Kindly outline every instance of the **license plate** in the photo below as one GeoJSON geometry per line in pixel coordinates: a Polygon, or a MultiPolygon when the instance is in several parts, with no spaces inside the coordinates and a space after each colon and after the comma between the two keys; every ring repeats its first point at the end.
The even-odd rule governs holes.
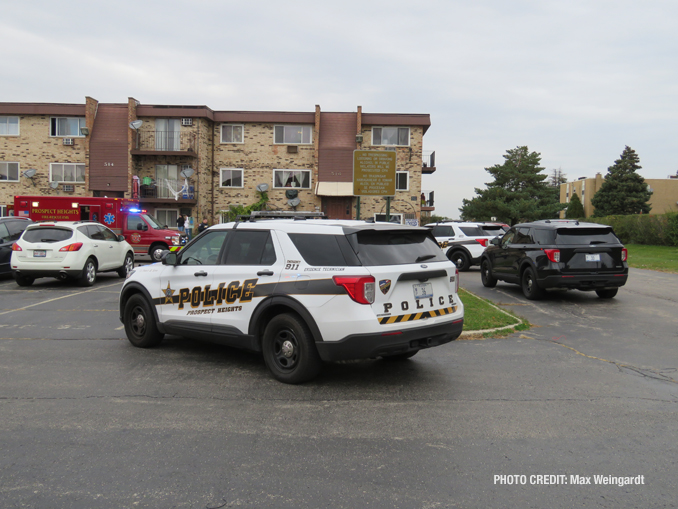
{"type": "Polygon", "coordinates": [[[421,284],[413,284],[413,288],[414,294],[415,299],[421,299],[433,297],[432,283],[425,283],[421,284]]]}
{"type": "Polygon", "coordinates": [[[46,257],[46,251],[44,250],[34,250],[33,252],[33,256],[36,257],[46,257]]]}
{"type": "Polygon", "coordinates": [[[599,262],[600,260],[600,254],[586,254],[586,261],[589,262],[599,262]]]}

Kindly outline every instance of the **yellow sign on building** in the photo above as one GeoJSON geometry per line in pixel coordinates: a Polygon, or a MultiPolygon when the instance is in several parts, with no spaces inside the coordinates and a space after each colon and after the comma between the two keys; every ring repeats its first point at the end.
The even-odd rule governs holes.
{"type": "Polygon", "coordinates": [[[353,194],[356,196],[394,196],[396,191],[396,151],[354,150],[353,166],[353,194]]]}

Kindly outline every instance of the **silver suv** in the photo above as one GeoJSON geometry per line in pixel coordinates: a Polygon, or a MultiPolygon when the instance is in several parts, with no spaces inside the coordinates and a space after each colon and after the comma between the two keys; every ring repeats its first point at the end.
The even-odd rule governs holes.
{"type": "Polygon", "coordinates": [[[216,225],[205,231],[178,253],[168,253],[162,262],[136,268],[123,286],[119,301],[120,317],[131,344],[143,348],[155,346],[168,334],[207,340],[263,353],[265,363],[275,378],[284,383],[301,383],[314,378],[321,370],[322,362],[363,358],[407,359],[422,349],[454,341],[461,333],[463,325],[463,306],[458,297],[458,276],[455,266],[444,256],[428,229],[390,224],[353,221],[276,219],[216,225]]]}
{"type": "Polygon", "coordinates": [[[425,226],[431,229],[436,240],[447,256],[455,264],[459,271],[466,271],[473,265],[478,265],[482,254],[491,239],[503,234],[505,230],[501,224],[496,223],[474,222],[447,221],[429,224],[425,226]]]}

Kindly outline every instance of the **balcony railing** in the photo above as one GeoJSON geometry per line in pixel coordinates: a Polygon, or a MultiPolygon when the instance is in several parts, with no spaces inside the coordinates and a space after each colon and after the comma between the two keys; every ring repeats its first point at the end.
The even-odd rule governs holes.
{"type": "MultiPolygon", "coordinates": [[[[153,199],[157,198],[164,199],[175,199],[175,194],[181,190],[184,184],[185,180],[160,179],[152,183],[140,185],[140,199],[153,199]]],[[[177,200],[197,200],[197,192],[192,184],[178,194],[177,200]]]]}
{"type": "Polygon", "coordinates": [[[422,156],[422,171],[424,174],[431,173],[435,172],[435,151],[430,152],[424,152],[422,156]]]}
{"type": "Polygon", "coordinates": [[[196,137],[194,133],[171,131],[151,131],[147,132],[137,132],[136,143],[135,149],[140,151],[163,152],[185,152],[189,151],[196,152],[196,137]]]}

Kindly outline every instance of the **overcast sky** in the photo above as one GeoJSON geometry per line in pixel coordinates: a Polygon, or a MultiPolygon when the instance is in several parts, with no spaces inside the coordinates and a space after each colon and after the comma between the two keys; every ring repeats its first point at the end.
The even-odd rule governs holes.
{"type": "Polygon", "coordinates": [[[664,178],[678,171],[678,3],[674,0],[473,0],[304,1],[118,0],[107,2],[1,1],[0,31],[4,36],[0,59],[0,102],[83,103],[86,95],[103,102],[124,103],[130,96],[145,104],[206,105],[215,110],[313,111],[317,103],[323,111],[355,111],[393,113],[430,113],[432,124],[424,139],[424,151],[436,151],[436,174],[423,176],[423,189],[436,191],[436,214],[457,218],[463,198],[473,198],[475,189],[492,180],[484,168],[501,163],[507,150],[523,144],[540,153],[547,172],[560,167],[570,180],[606,171],[627,145],[638,153],[644,178],[664,178]]]}

